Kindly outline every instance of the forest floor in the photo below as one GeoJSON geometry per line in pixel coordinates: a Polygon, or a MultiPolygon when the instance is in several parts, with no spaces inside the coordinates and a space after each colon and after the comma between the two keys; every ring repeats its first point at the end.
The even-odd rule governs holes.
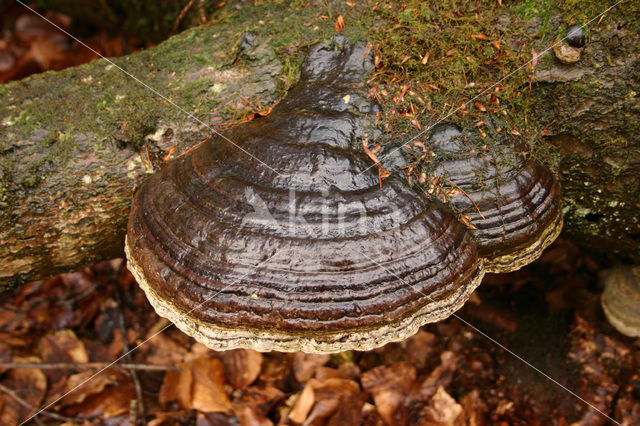
{"type": "MultiPolygon", "coordinates": [[[[579,250],[568,241],[560,239],[537,262],[515,273],[489,276],[457,316],[423,327],[414,337],[367,352],[350,351],[329,356],[298,353],[261,353],[242,349],[224,352],[212,351],[188,337],[154,312],[121,259],[106,262],[0,294],[0,424],[145,424],[154,425],[195,424],[199,425],[340,424],[430,424],[445,425],[614,424],[608,416],[623,424],[640,424],[640,342],[618,334],[606,321],[599,304],[602,280],[610,265],[579,250]]],[[[3,33],[0,42],[0,82],[20,78],[32,73],[76,65],[94,58],[65,37],[19,9],[11,9],[2,16],[3,33]]],[[[82,39],[107,56],[125,54],[143,44],[99,32],[82,39]]],[[[65,15],[49,14],[50,19],[68,26],[65,15]]]]}
{"type": "Polygon", "coordinates": [[[414,337],[367,352],[350,351],[329,356],[298,353],[262,353],[241,349],[224,352],[210,350],[178,330],[154,312],[121,259],[113,260],[44,281],[33,282],[0,296],[0,424],[13,425],[31,418],[37,411],[41,423],[94,424],[207,425],[330,424],[424,424],[451,425],[610,424],[607,415],[626,425],[640,424],[640,342],[620,335],[607,324],[599,305],[600,283],[606,267],[561,239],[533,264],[512,274],[490,275],[456,317],[423,327],[414,337]]]}

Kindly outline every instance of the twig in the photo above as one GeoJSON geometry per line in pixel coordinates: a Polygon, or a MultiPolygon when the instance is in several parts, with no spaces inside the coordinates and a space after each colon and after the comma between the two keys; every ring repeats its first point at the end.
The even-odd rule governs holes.
{"type": "MultiPolygon", "coordinates": [[[[9,369],[32,368],[44,370],[67,369],[77,370],[88,369],[102,369],[111,365],[111,363],[105,362],[73,363],[25,363],[10,362],[6,363],[0,363],[0,368],[5,369],[9,369]]],[[[127,363],[117,363],[110,366],[113,368],[118,368],[131,370],[148,371],[159,371],[178,370],[176,366],[164,365],[143,364],[127,363]]]]}
{"type": "Polygon", "coordinates": [[[186,14],[193,4],[195,0],[190,0],[187,4],[181,11],[178,17],[175,22],[173,27],[169,35],[173,35],[177,29],[180,22],[186,14]]]}
{"type": "MultiPolygon", "coordinates": [[[[0,391],[1,391],[8,395],[13,399],[19,404],[31,412],[37,411],[37,407],[35,407],[15,393],[15,392],[1,384],[0,385],[0,391]]],[[[68,417],[44,410],[38,413],[59,421],[66,422],[78,423],[82,423],[84,421],[81,419],[68,417]]]]}
{"type": "MultiPolygon", "coordinates": [[[[127,338],[124,315],[122,307],[124,302],[120,286],[116,284],[116,295],[118,299],[118,317],[119,329],[122,335],[123,349],[123,354],[129,361],[133,361],[127,338]]],[[[133,382],[136,393],[137,402],[136,406],[137,410],[131,412],[138,414],[139,417],[143,425],[146,425],[144,404],[141,385],[136,370],[132,369],[129,372],[133,382]]],[[[120,268],[126,267],[123,263],[120,268]]],[[[137,424],[136,423],[134,418],[133,424],[137,424]]]]}
{"type": "Polygon", "coordinates": [[[446,181],[452,185],[464,194],[471,202],[482,219],[484,220],[486,219],[475,202],[465,191],[452,181],[447,179],[446,181]]]}

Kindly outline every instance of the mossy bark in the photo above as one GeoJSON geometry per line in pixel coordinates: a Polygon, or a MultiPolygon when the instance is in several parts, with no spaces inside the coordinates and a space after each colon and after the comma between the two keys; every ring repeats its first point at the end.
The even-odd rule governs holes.
{"type": "Polygon", "coordinates": [[[596,253],[603,254],[615,261],[640,262],[640,35],[623,19],[612,19],[592,31],[579,63],[564,66],[555,60],[550,68],[539,70],[535,75],[536,81],[534,111],[539,122],[553,123],[547,129],[546,142],[553,146],[563,188],[566,236],[596,253]]]}
{"type": "MultiPolygon", "coordinates": [[[[266,2],[254,7],[252,2],[238,2],[224,7],[216,23],[184,32],[150,50],[114,60],[116,66],[104,60],[56,73],[51,72],[0,86],[0,287],[40,278],[121,254],[131,194],[136,182],[158,167],[173,146],[175,156],[211,134],[207,126],[238,120],[249,113],[274,104],[297,75],[300,58],[307,45],[333,35],[335,16],[341,12],[347,25],[342,32],[354,39],[381,36],[387,25],[372,3],[360,3],[352,9],[338,1],[336,9],[266,2]],[[155,93],[118,69],[118,65],[159,93],[155,93]]],[[[536,68],[531,88],[533,102],[522,115],[533,129],[536,122],[550,136],[536,140],[541,152],[551,152],[564,189],[567,235],[584,246],[619,259],[640,262],[640,129],[639,84],[640,35],[625,23],[627,14],[610,12],[605,22],[592,28],[580,63],[560,66],[550,54],[544,65],[536,68]]],[[[515,19],[523,3],[497,10],[502,15],[490,18],[496,22],[522,22],[515,19]]],[[[464,51],[467,38],[453,41],[444,51],[464,51]]],[[[410,75],[414,89],[431,81],[420,81],[420,75],[410,75]]],[[[515,33],[532,33],[534,25],[527,23],[527,28],[515,29],[515,33]]],[[[383,105],[388,114],[395,106],[383,105]]],[[[519,52],[531,51],[525,43],[519,52]]]]}
{"type": "Polygon", "coordinates": [[[99,260],[123,255],[124,233],[132,191],[137,181],[158,167],[171,149],[176,156],[212,133],[208,125],[216,125],[273,103],[279,96],[277,82],[282,66],[272,49],[262,40],[249,37],[241,44],[244,35],[236,30],[221,31],[221,27],[207,27],[182,33],[156,48],[112,61],[99,60],[83,66],[55,73],[50,72],[0,87],[0,287],[45,277],[99,260]],[[122,69],[140,79],[144,85],[124,74],[122,69]]]}

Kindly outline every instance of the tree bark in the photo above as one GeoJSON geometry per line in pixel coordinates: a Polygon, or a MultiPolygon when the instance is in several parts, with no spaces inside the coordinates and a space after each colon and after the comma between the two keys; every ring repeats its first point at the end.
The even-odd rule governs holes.
{"type": "Polygon", "coordinates": [[[243,34],[216,26],[187,31],[155,48],[113,61],[98,60],[86,65],[56,73],[48,73],[0,86],[0,288],[46,277],[103,259],[122,256],[124,236],[131,194],[138,179],[156,169],[170,152],[175,156],[210,135],[216,125],[270,105],[279,97],[277,81],[283,66],[265,41],[248,37],[243,44],[243,34]],[[147,87],[125,74],[123,70],[140,79],[147,87]]]}
{"type": "MultiPolygon", "coordinates": [[[[213,25],[188,30],[154,48],[109,62],[103,59],[72,69],[39,75],[0,86],[0,288],[42,278],[100,260],[121,256],[130,199],[136,181],[159,167],[168,154],[177,155],[212,134],[207,126],[232,121],[274,104],[282,95],[281,81],[296,71],[272,47],[290,43],[300,50],[307,41],[279,39],[278,28],[262,28],[253,13],[236,19],[223,19],[213,25]],[[158,94],[121,71],[119,67],[143,81],[158,94]],[[244,30],[258,26],[257,36],[244,30]]],[[[593,30],[579,63],[565,66],[552,59],[552,66],[535,70],[533,85],[538,103],[529,120],[550,124],[546,130],[548,147],[552,148],[564,190],[566,235],[597,253],[605,253],[616,259],[640,262],[640,100],[640,36],[616,20],[609,20],[593,30]]],[[[318,16],[293,16],[312,31],[318,16]]],[[[291,10],[283,6],[278,11],[283,21],[291,10]]]]}

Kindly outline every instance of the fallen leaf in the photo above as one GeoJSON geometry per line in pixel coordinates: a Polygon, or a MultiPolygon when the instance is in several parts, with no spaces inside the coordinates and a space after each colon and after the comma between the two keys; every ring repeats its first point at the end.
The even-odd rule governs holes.
{"type": "MultiPolygon", "coordinates": [[[[45,395],[47,383],[44,373],[38,369],[25,368],[10,370],[4,377],[1,383],[7,388],[14,391],[17,395],[33,407],[38,407],[45,395]]],[[[17,425],[35,413],[35,410],[29,410],[15,401],[9,396],[3,394],[4,404],[0,413],[0,424],[5,425],[17,425]]],[[[20,360],[13,360],[17,362],[20,360]]]]}
{"type": "Polygon", "coordinates": [[[182,409],[194,409],[205,412],[223,412],[231,409],[231,403],[224,390],[224,366],[218,359],[210,358],[198,358],[191,361],[178,364],[179,371],[167,371],[160,392],[159,399],[161,403],[177,401],[182,409]]]}
{"type": "Polygon", "coordinates": [[[85,363],[89,362],[89,358],[83,343],[76,336],[72,330],[65,329],[58,330],[51,334],[44,336],[41,341],[41,355],[44,361],[50,363],[62,362],[81,363],[85,363]]]}
{"type": "Polygon", "coordinates": [[[487,406],[480,396],[480,392],[476,389],[473,390],[460,398],[460,403],[462,406],[464,411],[465,423],[468,425],[483,425],[487,423],[486,416],[488,410],[487,406]]]}
{"type": "Polygon", "coordinates": [[[188,352],[184,345],[177,342],[166,335],[162,333],[156,335],[151,339],[147,336],[148,341],[142,348],[145,354],[147,363],[161,365],[175,365],[183,361],[188,352]]]}
{"type": "MultiPolygon", "coordinates": [[[[136,399],[136,394],[132,383],[128,374],[124,372],[116,372],[112,377],[115,383],[105,388],[102,392],[87,396],[81,403],[67,406],[63,411],[65,414],[77,417],[94,417],[111,418],[124,415],[128,416],[131,406],[131,401],[136,399]]],[[[121,424],[123,421],[114,421],[115,424],[121,424]]],[[[91,384],[90,380],[87,384],[91,384]]]]}
{"type": "Polygon", "coordinates": [[[448,386],[451,382],[453,376],[453,372],[457,369],[460,358],[457,354],[451,351],[443,351],[440,355],[441,364],[432,371],[424,380],[420,385],[418,392],[422,401],[428,401],[435,393],[439,387],[448,386]]]}
{"type": "Polygon", "coordinates": [[[428,51],[427,51],[423,57],[421,61],[422,64],[424,65],[428,62],[430,55],[428,51]]]}
{"type": "Polygon", "coordinates": [[[488,40],[489,38],[489,37],[483,34],[475,34],[471,35],[471,37],[477,40],[488,40]]]}
{"type": "Polygon", "coordinates": [[[485,106],[482,104],[478,102],[475,102],[474,105],[479,111],[485,112],[487,111],[485,106]]]}
{"type": "Polygon", "coordinates": [[[361,382],[364,389],[372,394],[374,399],[376,408],[384,420],[391,424],[396,424],[394,414],[406,399],[406,395],[415,383],[417,373],[415,367],[408,363],[404,362],[400,362],[394,364],[389,367],[383,366],[376,367],[362,374],[361,378],[361,382]]]}
{"type": "Polygon", "coordinates": [[[307,382],[314,374],[319,367],[325,365],[330,360],[330,356],[326,354],[308,354],[299,352],[295,354],[293,361],[293,371],[298,382],[303,383],[307,382]]]}
{"type": "Polygon", "coordinates": [[[335,32],[338,32],[345,28],[345,24],[342,15],[338,15],[335,22],[334,28],[335,32]]]}
{"type": "Polygon", "coordinates": [[[62,395],[66,395],[60,402],[61,406],[71,405],[83,402],[89,396],[101,393],[109,385],[114,384],[117,379],[106,373],[97,375],[92,371],[85,371],[80,373],[74,374],[67,379],[65,388],[60,395],[52,395],[49,399],[49,403],[54,401],[62,395]]]}
{"type": "Polygon", "coordinates": [[[454,400],[444,389],[441,385],[435,393],[428,406],[425,407],[422,412],[425,416],[428,423],[441,426],[455,426],[464,424],[463,419],[463,407],[454,400]]]}
{"type": "Polygon", "coordinates": [[[256,380],[260,373],[262,365],[263,358],[261,353],[254,350],[244,349],[236,349],[229,351],[225,351],[223,355],[222,360],[226,370],[228,379],[235,389],[245,389],[256,380]]]}
{"type": "Polygon", "coordinates": [[[309,381],[306,385],[302,391],[300,392],[292,409],[289,413],[288,418],[292,421],[296,423],[303,423],[307,417],[315,401],[315,396],[313,388],[313,381],[309,381]]]}

